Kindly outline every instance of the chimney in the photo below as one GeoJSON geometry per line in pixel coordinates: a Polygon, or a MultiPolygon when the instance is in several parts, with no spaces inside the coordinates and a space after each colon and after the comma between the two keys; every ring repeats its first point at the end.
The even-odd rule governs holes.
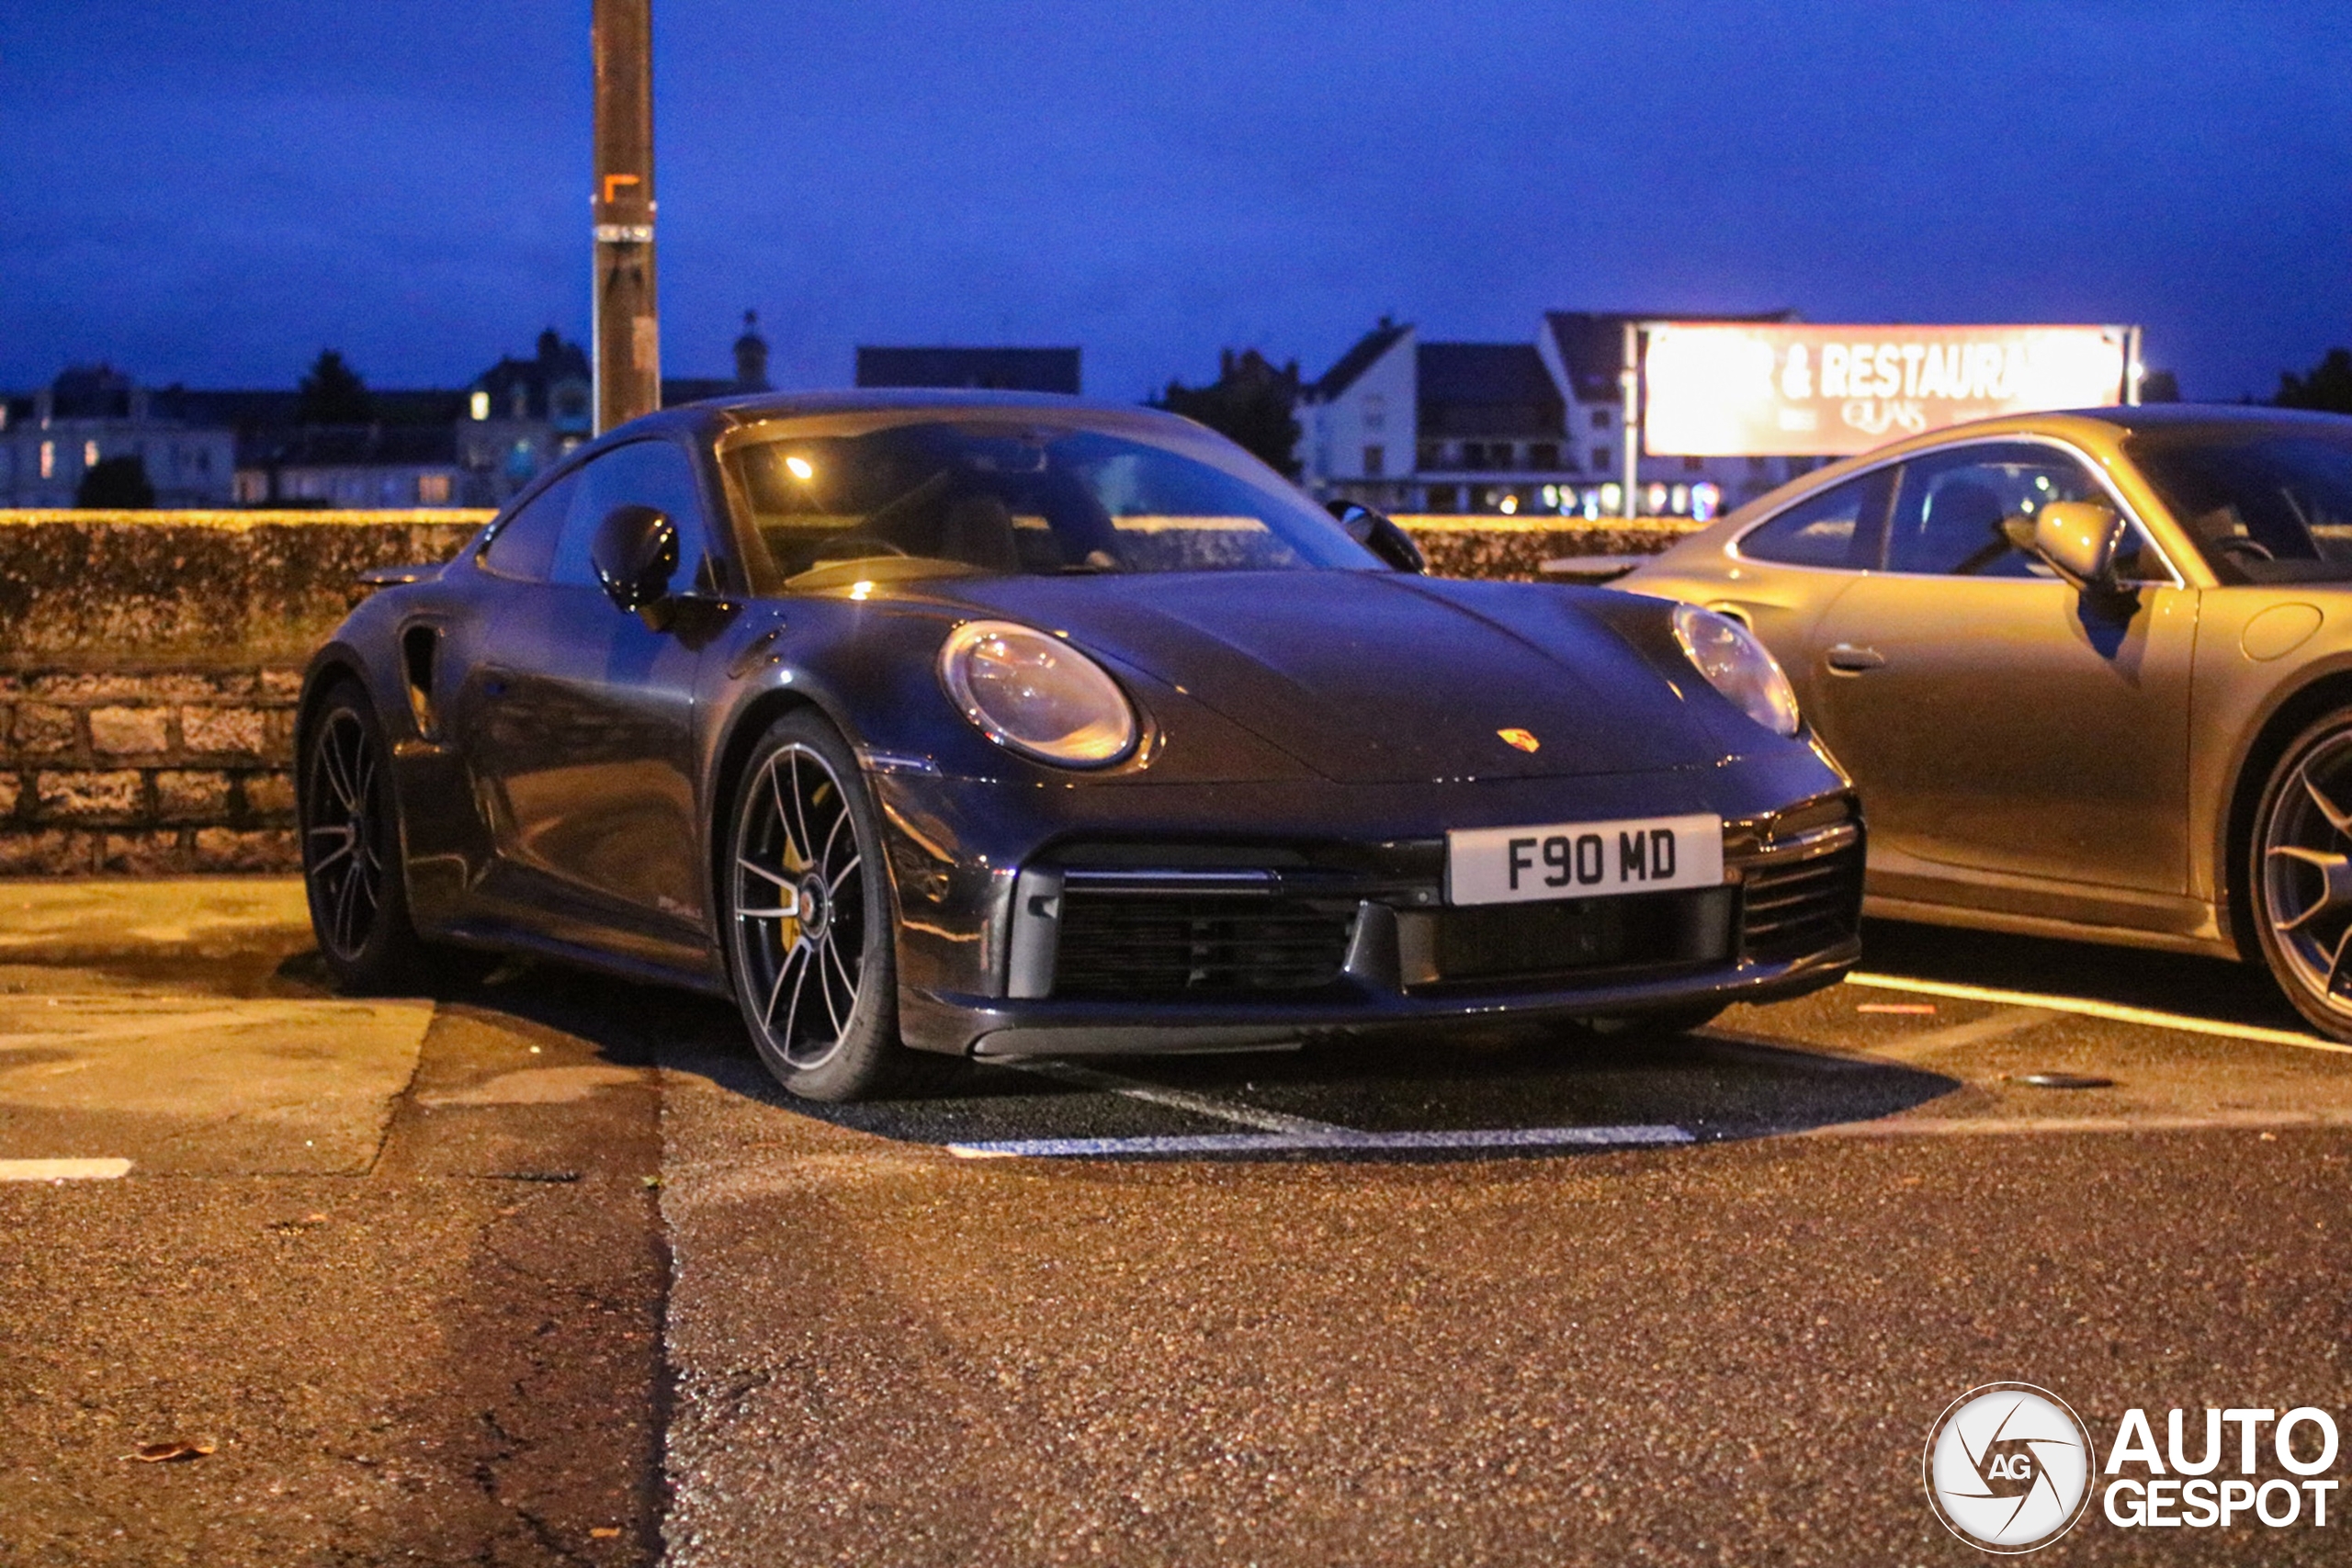
{"type": "Polygon", "coordinates": [[[758,332],[756,310],[747,310],[744,313],[744,330],[733,345],[736,371],[736,389],[740,391],[765,391],[771,389],[767,370],[769,350],[767,343],[758,332]]]}

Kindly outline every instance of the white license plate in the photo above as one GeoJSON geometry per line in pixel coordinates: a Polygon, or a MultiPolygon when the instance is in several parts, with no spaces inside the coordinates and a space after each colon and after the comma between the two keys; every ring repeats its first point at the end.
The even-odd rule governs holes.
{"type": "Polygon", "coordinates": [[[1448,834],[1446,896],[1449,904],[1470,905],[1597,897],[1718,886],[1724,874],[1721,818],[1711,813],[1678,817],[1453,831],[1448,834]]]}

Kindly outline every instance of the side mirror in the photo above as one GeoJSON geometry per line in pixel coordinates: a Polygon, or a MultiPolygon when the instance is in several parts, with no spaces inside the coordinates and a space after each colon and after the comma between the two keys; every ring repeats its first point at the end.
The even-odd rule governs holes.
{"type": "Polygon", "coordinates": [[[676,527],[665,513],[646,505],[626,504],[615,507],[599,524],[591,546],[591,563],[602,586],[618,609],[642,615],[651,614],[669,597],[670,584],[680,564],[680,543],[676,527]]]}
{"type": "Polygon", "coordinates": [[[1416,573],[1427,572],[1427,558],[1411,536],[1389,517],[1354,502],[1336,501],[1327,502],[1327,508],[1351,536],[1396,570],[1416,573]]]}
{"type": "Polygon", "coordinates": [[[2113,509],[2096,502],[2055,502],[2043,507],[2032,524],[2030,550],[2079,592],[2111,595],[2119,588],[2114,577],[2115,558],[2122,539],[2122,520],[2113,509]]]}

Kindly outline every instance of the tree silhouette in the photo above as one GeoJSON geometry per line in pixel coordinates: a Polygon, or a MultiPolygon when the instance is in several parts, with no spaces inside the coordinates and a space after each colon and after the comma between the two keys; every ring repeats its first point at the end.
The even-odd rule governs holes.
{"type": "Polygon", "coordinates": [[[1193,389],[1171,379],[1162,398],[1152,400],[1151,405],[1189,417],[1227,436],[1286,476],[1295,478],[1299,468],[1294,454],[1302,431],[1293,413],[1300,387],[1295,359],[1278,369],[1253,349],[1236,353],[1228,348],[1220,354],[1220,377],[1216,382],[1193,389]]]}
{"type": "Polygon", "coordinates": [[[111,510],[152,509],[156,503],[155,492],[146,474],[142,458],[135,454],[100,459],[85,471],[76,490],[75,505],[84,508],[111,510]]]}
{"type": "Polygon", "coordinates": [[[2352,350],[2338,347],[2328,350],[2320,364],[2306,375],[2301,377],[2283,371],[2274,406],[2352,414],[2352,350]]]}
{"type": "Polygon", "coordinates": [[[359,375],[348,366],[338,350],[323,349],[300,384],[299,421],[305,424],[355,424],[369,423],[373,415],[372,401],[359,375]]]}

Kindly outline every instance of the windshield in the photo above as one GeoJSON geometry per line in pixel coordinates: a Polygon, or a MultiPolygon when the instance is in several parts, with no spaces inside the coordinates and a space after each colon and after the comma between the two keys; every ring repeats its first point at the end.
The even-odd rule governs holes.
{"type": "Polygon", "coordinates": [[[1213,439],[1155,441],[1101,430],[959,418],[929,419],[845,434],[784,434],[736,447],[728,457],[769,563],[786,583],[850,562],[909,557],[890,576],[920,573],[931,562],[941,571],[1035,574],[1377,568],[1381,565],[1322,511],[1245,456],[1217,450],[1213,439]]]}
{"type": "Polygon", "coordinates": [[[2211,428],[2149,432],[2132,437],[2127,448],[2141,470],[2224,582],[2256,582],[2352,579],[2352,420],[2340,431],[2211,428]]]}

